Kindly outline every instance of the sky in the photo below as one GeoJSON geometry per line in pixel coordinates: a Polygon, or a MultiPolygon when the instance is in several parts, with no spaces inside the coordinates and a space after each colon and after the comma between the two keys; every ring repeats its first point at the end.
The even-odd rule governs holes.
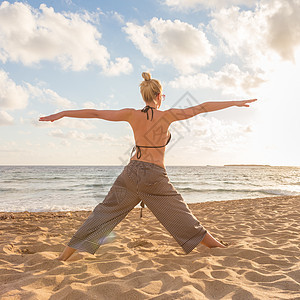
{"type": "Polygon", "coordinates": [[[64,118],[54,122],[38,122],[39,117],[49,115],[60,111],[89,108],[102,109],[143,108],[144,104],[139,91],[142,72],[149,71],[153,77],[161,81],[166,98],[160,109],[183,108],[210,101],[230,101],[257,98],[249,107],[231,107],[221,110],[198,115],[190,119],[172,123],[170,127],[172,138],[166,149],[165,166],[244,164],[267,164],[277,166],[300,166],[300,141],[299,137],[300,119],[300,0],[260,1],[246,0],[212,1],[196,0],[94,1],[63,0],[57,1],[2,1],[0,5],[0,165],[125,165],[129,162],[131,150],[135,143],[130,125],[126,122],[113,122],[97,119],[64,118]]]}

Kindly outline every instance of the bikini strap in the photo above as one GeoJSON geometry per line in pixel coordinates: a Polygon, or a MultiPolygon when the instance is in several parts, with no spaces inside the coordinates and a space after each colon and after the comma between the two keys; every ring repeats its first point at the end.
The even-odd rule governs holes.
{"type": "Polygon", "coordinates": [[[155,108],[148,105],[146,106],[141,110],[142,112],[147,113],[147,120],[149,120],[148,111],[150,108],[152,113],[151,122],[153,119],[153,109],[155,109],[155,108]]]}
{"type": "Polygon", "coordinates": [[[144,207],[145,209],[145,205],[143,201],[142,200],[140,204],[141,208],[140,213],[140,218],[142,218],[142,211],[144,207]]]}
{"type": "Polygon", "coordinates": [[[136,149],[137,159],[140,159],[141,155],[141,151],[140,147],[144,147],[142,146],[135,145],[132,150],[130,156],[131,158],[133,153],[136,149]]]}
{"type": "Polygon", "coordinates": [[[168,144],[171,138],[171,132],[169,132],[170,134],[167,142],[165,146],[168,144]]]}
{"type": "Polygon", "coordinates": [[[169,138],[166,144],[161,146],[145,146],[135,145],[132,150],[130,156],[131,158],[133,153],[136,149],[137,153],[137,158],[138,160],[141,156],[141,151],[140,147],[145,148],[161,148],[166,146],[169,142],[171,138],[171,134],[170,132],[169,138]]]}

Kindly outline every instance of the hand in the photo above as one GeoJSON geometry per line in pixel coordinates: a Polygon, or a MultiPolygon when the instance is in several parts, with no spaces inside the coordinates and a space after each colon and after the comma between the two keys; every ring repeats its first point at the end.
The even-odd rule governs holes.
{"type": "Polygon", "coordinates": [[[59,119],[64,117],[63,114],[63,112],[61,112],[47,116],[43,117],[40,117],[39,121],[50,121],[52,122],[59,119]]]}
{"type": "Polygon", "coordinates": [[[256,99],[249,99],[251,100],[246,100],[236,101],[236,104],[235,105],[239,107],[248,107],[250,106],[245,103],[250,103],[258,100],[256,99]]]}

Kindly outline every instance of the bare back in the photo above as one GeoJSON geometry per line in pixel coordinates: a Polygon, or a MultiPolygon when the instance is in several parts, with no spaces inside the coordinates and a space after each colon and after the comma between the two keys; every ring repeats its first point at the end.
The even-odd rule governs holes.
{"type": "MultiPolygon", "coordinates": [[[[160,146],[165,145],[169,138],[170,132],[169,134],[168,129],[171,123],[167,115],[167,111],[161,111],[153,108],[153,120],[151,111],[152,110],[148,111],[149,118],[147,121],[147,114],[139,110],[134,110],[130,123],[133,130],[135,139],[136,145],[149,146],[160,146]]],[[[165,168],[164,163],[165,146],[160,148],[142,148],[142,154],[141,158],[137,159],[137,152],[132,156],[131,160],[135,160],[148,162],[153,163],[165,168]]]]}

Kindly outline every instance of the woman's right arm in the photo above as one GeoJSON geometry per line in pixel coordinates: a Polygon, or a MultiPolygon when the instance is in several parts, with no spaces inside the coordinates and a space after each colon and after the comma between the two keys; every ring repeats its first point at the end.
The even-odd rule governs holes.
{"type": "Polygon", "coordinates": [[[248,107],[250,106],[246,103],[250,103],[255,101],[258,99],[249,99],[251,100],[231,101],[207,102],[191,107],[190,107],[183,109],[175,109],[177,108],[167,110],[167,117],[170,122],[171,123],[175,121],[183,120],[188,119],[201,113],[215,111],[227,108],[233,106],[244,107],[248,107]]]}
{"type": "Polygon", "coordinates": [[[104,110],[88,109],[72,110],[62,111],[58,113],[43,117],[40,117],[39,121],[50,121],[52,122],[56,120],[60,119],[64,117],[83,118],[99,118],[104,120],[113,121],[125,121],[130,122],[134,109],[128,108],[124,108],[126,109],[114,110],[104,110]]]}

